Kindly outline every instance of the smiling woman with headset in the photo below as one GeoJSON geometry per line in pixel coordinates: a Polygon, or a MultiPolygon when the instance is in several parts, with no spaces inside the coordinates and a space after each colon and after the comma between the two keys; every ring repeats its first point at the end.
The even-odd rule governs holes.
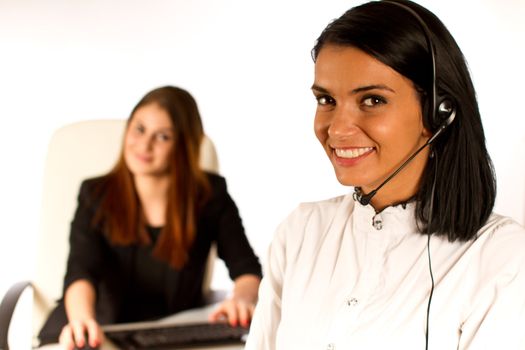
{"type": "Polygon", "coordinates": [[[312,52],[315,63],[313,92],[318,103],[314,122],[316,135],[331,161],[340,184],[354,187],[354,193],[323,201],[301,204],[278,228],[271,246],[247,345],[247,349],[459,349],[525,349],[525,337],[522,329],[525,321],[525,230],[511,219],[492,213],[496,194],[494,171],[487,150],[474,88],[463,56],[454,39],[439,19],[428,10],[410,1],[372,1],[353,8],[325,27],[312,52]]]}

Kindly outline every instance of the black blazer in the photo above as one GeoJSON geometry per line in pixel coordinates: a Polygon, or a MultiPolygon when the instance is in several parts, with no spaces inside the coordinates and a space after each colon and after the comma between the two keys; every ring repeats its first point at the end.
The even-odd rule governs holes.
{"type": "MultiPolygon", "coordinates": [[[[64,282],[64,291],[77,279],[87,279],[95,286],[97,293],[97,319],[102,324],[142,321],[166,316],[176,312],[202,305],[202,287],[207,259],[212,242],[217,242],[218,256],[225,262],[232,280],[243,274],[253,274],[261,277],[261,266],[248,241],[236,205],[228,193],[225,178],[207,172],[212,191],[210,198],[201,211],[198,219],[195,240],[189,254],[189,260],[182,269],[176,270],[151,255],[154,244],[147,246],[135,245],[119,246],[112,244],[107,238],[101,227],[93,227],[92,222],[100,200],[95,194],[103,178],[88,179],[82,183],[78,199],[78,206],[71,225],[70,242],[70,250],[64,282]]],[[[62,298],[40,333],[42,342],[53,341],[67,321],[62,298]]],[[[148,228],[153,238],[160,232],[160,228],[148,228]]]]}

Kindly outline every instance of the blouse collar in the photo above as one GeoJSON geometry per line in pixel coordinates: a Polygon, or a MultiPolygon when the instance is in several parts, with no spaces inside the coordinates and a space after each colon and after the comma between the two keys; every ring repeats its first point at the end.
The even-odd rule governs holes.
{"type": "Polygon", "coordinates": [[[358,201],[358,188],[352,196],[354,201],[354,219],[359,228],[370,230],[370,228],[377,232],[386,231],[396,233],[419,232],[416,216],[416,201],[412,199],[408,201],[389,206],[377,213],[371,204],[363,205],[358,201]]]}

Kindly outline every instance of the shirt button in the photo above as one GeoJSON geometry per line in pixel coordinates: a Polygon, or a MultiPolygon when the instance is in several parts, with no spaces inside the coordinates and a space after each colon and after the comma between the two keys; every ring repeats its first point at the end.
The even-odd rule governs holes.
{"type": "Polygon", "coordinates": [[[335,344],[331,343],[329,344],[328,344],[326,349],[329,350],[335,350],[335,344]]]}
{"type": "Polygon", "coordinates": [[[358,299],[357,299],[353,297],[348,299],[347,300],[346,302],[348,306],[357,306],[358,302],[358,299]]]}
{"type": "Polygon", "coordinates": [[[372,219],[372,223],[373,227],[377,230],[381,230],[383,226],[382,225],[382,217],[378,214],[376,214],[372,219]]]}

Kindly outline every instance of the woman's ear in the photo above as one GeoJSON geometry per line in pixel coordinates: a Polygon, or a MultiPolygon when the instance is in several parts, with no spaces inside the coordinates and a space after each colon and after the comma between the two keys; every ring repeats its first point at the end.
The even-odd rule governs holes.
{"type": "Polygon", "coordinates": [[[424,138],[429,139],[434,134],[427,128],[426,124],[425,115],[425,106],[423,106],[421,114],[421,128],[422,128],[421,132],[421,136],[424,138]]]}
{"type": "Polygon", "coordinates": [[[422,132],[422,136],[427,137],[425,138],[430,138],[432,135],[432,133],[425,127],[423,127],[422,132]]]}

